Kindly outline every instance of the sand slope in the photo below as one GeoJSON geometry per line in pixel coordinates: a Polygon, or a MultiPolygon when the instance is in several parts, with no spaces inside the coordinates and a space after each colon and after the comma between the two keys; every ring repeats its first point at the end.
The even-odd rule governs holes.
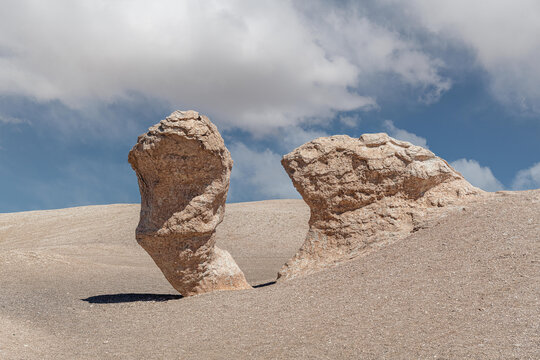
{"type": "MultiPolygon", "coordinates": [[[[514,193],[490,194],[458,210],[442,213],[406,239],[388,246],[365,257],[304,278],[245,291],[216,293],[181,299],[133,238],[138,218],[138,205],[109,205],[0,215],[0,359],[62,359],[293,358],[327,359],[346,358],[540,358],[540,190],[514,193]]],[[[228,249],[253,285],[272,281],[278,269],[299,248],[307,229],[308,210],[301,200],[277,200],[228,205],[226,218],[218,229],[219,246],[228,249]]]]}

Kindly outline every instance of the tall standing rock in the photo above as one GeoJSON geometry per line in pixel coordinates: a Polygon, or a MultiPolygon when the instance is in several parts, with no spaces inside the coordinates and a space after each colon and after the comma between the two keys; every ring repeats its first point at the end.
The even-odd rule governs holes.
{"type": "Polygon", "coordinates": [[[483,192],[471,185],[445,161],[437,157],[427,149],[394,139],[383,133],[362,135],[359,139],[342,136],[319,138],[303,145],[283,157],[282,163],[294,185],[310,208],[309,230],[304,243],[295,256],[285,264],[278,274],[279,278],[286,279],[317,271],[327,266],[357,257],[371,249],[404,237],[410,233],[419,219],[430,209],[458,202],[465,198],[483,192]]]}
{"type": "Polygon", "coordinates": [[[229,253],[215,246],[215,228],[223,220],[225,204],[233,161],[217,129],[206,116],[199,115],[196,111],[175,111],[164,120],[150,128],[148,132],[140,136],[137,143],[129,153],[129,162],[137,175],[141,196],[140,221],[136,230],[137,241],[150,255],[173,287],[185,296],[193,295],[218,290],[230,290],[250,288],[243,274],[229,253]]]}

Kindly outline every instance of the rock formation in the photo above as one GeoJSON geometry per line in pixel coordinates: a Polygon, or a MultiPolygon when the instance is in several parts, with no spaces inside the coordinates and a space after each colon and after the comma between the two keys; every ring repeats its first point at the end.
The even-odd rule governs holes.
{"type": "Polygon", "coordinates": [[[299,192],[311,210],[310,227],[304,243],[296,255],[283,266],[278,275],[279,279],[289,279],[301,274],[311,273],[330,265],[354,258],[374,248],[404,237],[413,231],[418,222],[430,209],[458,203],[469,196],[483,192],[471,185],[443,159],[437,157],[427,149],[394,139],[383,133],[362,135],[358,140],[345,136],[335,136],[316,139],[301,146],[283,157],[282,164],[299,192]]]}
{"type": "Polygon", "coordinates": [[[230,290],[250,288],[243,274],[229,253],[215,246],[215,228],[223,219],[226,199],[233,162],[221,136],[210,120],[194,111],[175,111],[164,120],[150,128],[148,132],[140,136],[137,143],[129,153],[129,162],[137,175],[141,194],[141,204],[140,221],[136,230],[137,241],[150,255],[173,287],[185,296],[193,295],[218,290],[230,290]]]}

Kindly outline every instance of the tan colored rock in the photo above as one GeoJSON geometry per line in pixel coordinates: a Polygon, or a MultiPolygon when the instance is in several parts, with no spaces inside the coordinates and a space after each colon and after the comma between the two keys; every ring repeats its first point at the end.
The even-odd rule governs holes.
{"type": "Polygon", "coordinates": [[[199,115],[196,111],[175,111],[164,120],[150,128],[148,132],[140,136],[137,143],[129,153],[129,162],[137,174],[141,196],[141,206],[140,221],[136,230],[137,241],[150,255],[173,287],[185,296],[193,295],[218,290],[230,290],[250,288],[243,274],[229,253],[215,246],[215,228],[223,220],[225,204],[233,161],[217,129],[206,116],[199,115]]]}
{"type": "Polygon", "coordinates": [[[404,237],[411,233],[420,220],[430,209],[458,203],[468,197],[483,192],[471,185],[445,161],[424,148],[391,138],[384,133],[362,135],[359,139],[341,135],[316,139],[301,146],[283,157],[282,164],[299,192],[311,210],[310,227],[304,243],[296,255],[283,266],[278,275],[279,279],[289,279],[300,275],[314,272],[328,266],[354,258],[370,250],[404,237]]]}

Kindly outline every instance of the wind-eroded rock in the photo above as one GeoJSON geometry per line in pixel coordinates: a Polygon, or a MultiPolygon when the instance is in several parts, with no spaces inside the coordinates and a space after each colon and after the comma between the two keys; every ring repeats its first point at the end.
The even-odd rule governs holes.
{"type": "Polygon", "coordinates": [[[206,116],[199,115],[196,111],[175,111],[164,120],[150,128],[148,132],[140,136],[137,143],[129,153],[129,161],[138,178],[141,196],[141,206],[140,221],[136,231],[137,241],[151,256],[173,287],[185,296],[193,295],[217,290],[229,290],[250,288],[243,274],[229,253],[215,246],[215,228],[223,220],[225,204],[233,161],[217,129],[206,116]]]}
{"type": "Polygon", "coordinates": [[[342,136],[319,138],[303,145],[283,157],[282,164],[299,192],[311,210],[310,227],[304,243],[295,256],[285,264],[278,274],[279,278],[292,278],[300,274],[311,273],[333,264],[354,258],[374,247],[402,238],[412,231],[418,219],[424,215],[428,209],[453,204],[470,195],[479,194],[480,190],[471,185],[443,159],[437,157],[427,149],[394,139],[383,133],[362,135],[359,139],[342,136]]]}

